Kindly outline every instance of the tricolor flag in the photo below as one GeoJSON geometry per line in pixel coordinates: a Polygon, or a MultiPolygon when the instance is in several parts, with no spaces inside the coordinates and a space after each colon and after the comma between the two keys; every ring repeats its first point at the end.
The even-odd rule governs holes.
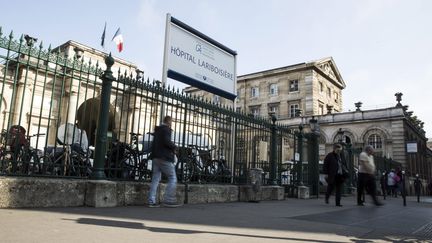
{"type": "Polygon", "coordinates": [[[123,49],[123,39],[122,35],[120,31],[120,29],[119,27],[115,34],[112,40],[113,41],[116,43],[118,51],[121,52],[123,49]]]}
{"type": "Polygon", "coordinates": [[[104,49],[105,45],[104,47],[105,40],[106,26],[106,21],[105,24],[103,32],[101,38],[101,45],[104,49]]]}

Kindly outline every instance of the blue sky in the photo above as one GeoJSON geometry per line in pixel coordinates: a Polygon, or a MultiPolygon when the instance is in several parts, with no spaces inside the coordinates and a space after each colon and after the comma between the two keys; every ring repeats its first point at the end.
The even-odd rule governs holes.
{"type": "Polygon", "coordinates": [[[116,53],[114,44],[107,41],[106,50],[111,51],[117,56],[137,64],[146,73],[146,77],[160,79],[162,70],[163,46],[166,12],[238,52],[237,70],[240,75],[317,59],[329,56],[333,57],[347,85],[343,93],[343,101],[344,111],[353,110],[355,102],[362,101],[364,110],[391,106],[396,103],[394,93],[400,92],[404,93],[402,104],[407,105],[424,122],[428,137],[432,137],[432,112],[428,105],[432,88],[432,1],[424,0],[328,0],[324,1],[316,0],[289,1],[277,0],[229,0],[168,0],[160,1],[144,0],[114,1],[110,0],[45,1],[5,1],[0,12],[0,25],[7,34],[12,30],[17,35],[27,33],[55,47],[71,39],[100,50],[100,39],[105,21],[107,22],[107,36],[110,41],[116,29],[121,26],[124,42],[124,52],[116,53]]]}

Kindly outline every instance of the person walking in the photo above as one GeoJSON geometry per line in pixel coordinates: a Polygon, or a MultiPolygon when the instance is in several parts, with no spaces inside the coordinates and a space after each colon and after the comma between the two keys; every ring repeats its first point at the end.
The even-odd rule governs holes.
{"type": "Polygon", "coordinates": [[[357,191],[357,206],[364,206],[364,203],[362,199],[362,193],[365,188],[367,192],[371,196],[373,201],[376,206],[384,205],[380,202],[379,202],[376,196],[375,168],[374,158],[373,156],[374,150],[372,146],[368,145],[360,155],[359,158],[359,181],[357,191]]]}
{"type": "Polygon", "coordinates": [[[394,169],[391,169],[390,173],[388,173],[387,179],[387,183],[390,190],[390,195],[394,197],[398,196],[397,195],[396,188],[396,181],[395,179],[396,175],[394,169]]]}
{"type": "Polygon", "coordinates": [[[157,207],[161,206],[157,202],[156,197],[158,186],[161,179],[161,175],[162,173],[167,176],[168,181],[163,200],[163,206],[168,207],[177,207],[182,205],[177,203],[176,192],[177,178],[174,163],[175,157],[176,145],[171,141],[172,129],[171,130],[172,119],[169,115],[163,118],[163,124],[159,126],[155,127],[153,141],[151,149],[152,167],[152,178],[148,200],[148,207],[157,207]]]}
{"type": "Polygon", "coordinates": [[[347,166],[341,158],[342,145],[337,143],[333,147],[333,151],[328,154],[327,155],[324,160],[323,169],[324,174],[326,174],[326,180],[328,184],[326,193],[325,198],[325,203],[328,204],[331,193],[335,188],[335,198],[336,206],[342,207],[341,202],[341,196],[342,186],[348,174],[347,166]]]}

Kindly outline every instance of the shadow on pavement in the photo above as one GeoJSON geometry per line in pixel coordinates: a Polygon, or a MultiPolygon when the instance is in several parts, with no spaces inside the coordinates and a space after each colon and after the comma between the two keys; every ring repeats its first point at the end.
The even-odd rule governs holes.
{"type": "Polygon", "coordinates": [[[146,230],[154,232],[185,234],[218,234],[269,239],[297,241],[330,242],[320,239],[313,240],[290,237],[281,237],[265,236],[257,234],[248,234],[225,232],[171,228],[149,227],[154,222],[161,222],[235,228],[274,230],[286,232],[286,236],[294,236],[292,232],[316,234],[337,235],[349,238],[350,242],[373,242],[378,241],[397,242],[418,242],[430,239],[429,232],[422,232],[421,228],[432,221],[432,203],[415,203],[413,198],[405,208],[400,201],[395,199],[385,200],[385,206],[378,207],[368,204],[364,207],[355,206],[353,198],[343,198],[344,207],[340,208],[324,204],[323,199],[312,199],[306,200],[290,199],[283,201],[270,201],[258,203],[230,203],[187,205],[176,209],[166,208],[149,208],[142,206],[135,206],[111,208],[91,208],[87,207],[69,208],[51,208],[29,209],[25,210],[54,212],[77,215],[79,219],[64,219],[73,220],[80,224],[97,225],[107,227],[117,227],[146,230]],[[99,219],[95,217],[106,217],[145,221],[141,223],[106,219],[99,219]]]}
{"type": "Polygon", "coordinates": [[[100,226],[109,227],[116,227],[134,229],[140,229],[147,230],[152,232],[161,233],[184,234],[210,234],[223,235],[243,237],[250,237],[264,239],[269,239],[282,240],[295,241],[314,242],[327,243],[334,242],[336,241],[315,240],[317,239],[311,240],[298,238],[286,237],[276,237],[259,235],[247,234],[227,233],[223,232],[211,231],[189,230],[168,228],[156,227],[147,227],[140,223],[133,222],[127,221],[113,220],[93,218],[80,218],[78,219],[62,219],[65,220],[74,221],[79,224],[83,224],[100,226]]]}

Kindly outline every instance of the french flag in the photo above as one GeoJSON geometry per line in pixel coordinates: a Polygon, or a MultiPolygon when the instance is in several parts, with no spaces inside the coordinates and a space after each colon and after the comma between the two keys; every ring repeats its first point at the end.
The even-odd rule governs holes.
{"type": "Polygon", "coordinates": [[[120,53],[123,49],[123,38],[119,27],[115,34],[112,40],[113,41],[115,42],[118,50],[120,53]]]}

